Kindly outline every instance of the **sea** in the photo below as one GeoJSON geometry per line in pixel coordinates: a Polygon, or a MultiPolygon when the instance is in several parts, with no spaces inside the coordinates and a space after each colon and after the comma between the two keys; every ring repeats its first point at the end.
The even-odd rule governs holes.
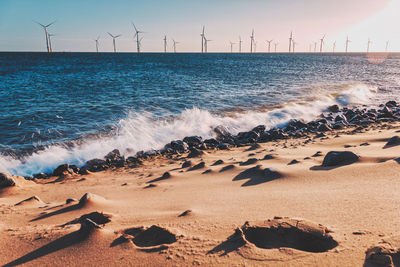
{"type": "Polygon", "coordinates": [[[400,101],[400,54],[312,54],[256,53],[252,54],[224,53],[140,53],[51,53],[29,52],[0,52],[0,171],[23,176],[28,176],[42,172],[50,172],[60,164],[68,163],[80,166],[90,159],[103,157],[113,149],[118,149],[126,156],[134,155],[139,151],[161,148],[171,141],[194,135],[210,138],[215,136],[213,129],[220,124],[233,133],[249,130],[263,123],[267,128],[282,127],[291,119],[311,120],[319,116],[329,105],[375,107],[390,100],[400,101]]]}

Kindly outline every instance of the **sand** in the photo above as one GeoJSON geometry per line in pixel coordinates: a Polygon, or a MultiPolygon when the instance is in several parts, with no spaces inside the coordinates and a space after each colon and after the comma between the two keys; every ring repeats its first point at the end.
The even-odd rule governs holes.
{"type": "MultiPolygon", "coordinates": [[[[19,182],[16,186],[0,190],[0,265],[11,266],[22,264],[29,266],[108,266],[112,265],[133,266],[181,266],[194,265],[217,266],[347,266],[374,266],[372,261],[365,262],[367,249],[376,246],[385,246],[395,252],[400,246],[400,216],[400,165],[395,159],[400,157],[400,146],[385,147],[387,140],[398,134],[399,124],[392,127],[375,127],[357,134],[335,132],[304,145],[305,139],[292,139],[259,144],[260,148],[240,147],[225,151],[210,150],[199,157],[186,158],[187,154],[169,158],[158,158],[146,161],[139,168],[110,170],[87,175],[19,182]],[[329,151],[352,151],[361,157],[359,161],[349,165],[330,167],[320,167],[324,157],[329,151]],[[181,168],[186,159],[193,163],[181,168]],[[272,154],[271,159],[262,160],[268,154],[272,154]]],[[[394,256],[394,264],[399,265],[394,256]]]]}

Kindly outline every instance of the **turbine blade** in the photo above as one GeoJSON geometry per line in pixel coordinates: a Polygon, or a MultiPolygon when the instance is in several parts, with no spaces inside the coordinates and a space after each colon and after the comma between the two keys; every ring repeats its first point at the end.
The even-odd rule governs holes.
{"type": "Polygon", "coordinates": [[[107,32],[113,39],[114,37],[111,33],[107,32]]]}
{"type": "Polygon", "coordinates": [[[56,21],[56,20],[52,22],[49,24],[45,26],[48,27],[55,23],[56,21]]]}
{"type": "Polygon", "coordinates": [[[44,28],[46,27],[46,26],[36,21],[33,21],[44,28]]]}

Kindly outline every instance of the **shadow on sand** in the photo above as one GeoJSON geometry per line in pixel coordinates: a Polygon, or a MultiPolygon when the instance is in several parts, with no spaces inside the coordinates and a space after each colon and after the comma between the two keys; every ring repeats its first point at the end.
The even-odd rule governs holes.
{"type": "Polygon", "coordinates": [[[244,186],[252,186],[272,181],[276,179],[282,178],[283,176],[282,174],[274,170],[268,168],[264,169],[261,168],[261,164],[256,166],[248,169],[240,173],[236,176],[233,179],[233,181],[243,180],[248,179],[248,181],[241,185],[244,186]]]}

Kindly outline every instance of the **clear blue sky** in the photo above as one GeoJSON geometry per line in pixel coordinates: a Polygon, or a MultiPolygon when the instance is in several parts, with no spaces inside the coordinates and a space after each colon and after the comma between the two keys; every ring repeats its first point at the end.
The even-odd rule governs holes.
{"type": "Polygon", "coordinates": [[[58,20],[49,30],[53,35],[53,46],[55,51],[94,51],[94,38],[100,35],[100,51],[112,51],[112,41],[106,32],[123,35],[117,42],[118,51],[134,52],[133,31],[130,21],[134,21],[141,30],[145,31],[143,42],[143,51],[161,51],[163,47],[162,38],[166,35],[179,41],[178,51],[199,51],[201,26],[205,24],[207,38],[215,40],[209,44],[209,50],[213,52],[228,51],[230,41],[237,42],[238,36],[242,36],[244,52],[249,50],[249,37],[254,27],[257,41],[257,51],[266,51],[265,39],[274,39],[280,43],[278,50],[287,51],[289,33],[293,29],[299,52],[308,50],[309,45],[321,38],[323,34],[327,33],[326,51],[330,50],[334,40],[338,42],[338,50],[344,50],[344,38],[348,33],[352,40],[351,51],[363,51],[369,36],[374,40],[372,50],[382,50],[387,39],[391,39],[391,50],[400,50],[399,24],[398,15],[393,13],[396,7],[400,7],[399,0],[251,0],[150,0],[144,1],[130,0],[67,0],[0,0],[0,51],[45,51],[44,31],[33,20],[46,24],[58,20]]]}

